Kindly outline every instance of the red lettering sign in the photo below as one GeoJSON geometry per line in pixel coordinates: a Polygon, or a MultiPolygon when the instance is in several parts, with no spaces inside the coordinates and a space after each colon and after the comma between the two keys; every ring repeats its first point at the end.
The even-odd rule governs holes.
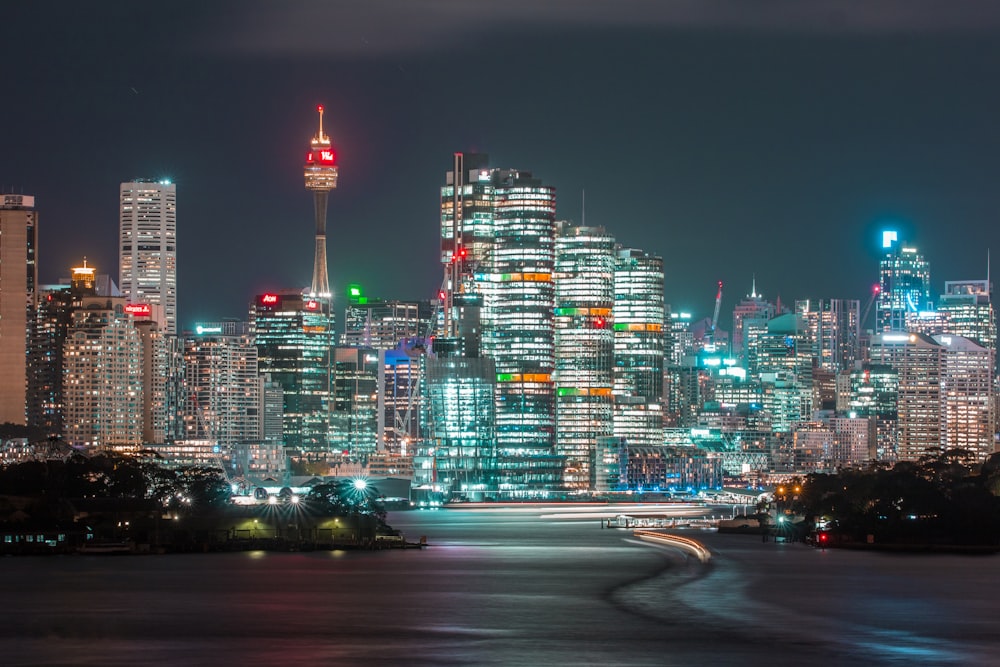
{"type": "Polygon", "coordinates": [[[261,298],[261,303],[264,305],[273,305],[278,303],[278,296],[273,294],[264,294],[261,298]]]}
{"type": "Polygon", "coordinates": [[[305,303],[305,308],[310,311],[319,309],[319,303],[314,300],[310,300],[305,303]]]}
{"type": "Polygon", "coordinates": [[[151,316],[151,308],[149,304],[126,304],[124,308],[125,312],[132,314],[135,316],[151,316]]]}

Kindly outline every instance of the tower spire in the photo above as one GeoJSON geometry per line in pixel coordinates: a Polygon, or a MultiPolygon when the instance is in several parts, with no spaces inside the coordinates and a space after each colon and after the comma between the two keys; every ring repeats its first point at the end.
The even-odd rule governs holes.
{"type": "Polygon", "coordinates": [[[323,132],[323,106],[319,105],[317,109],[319,116],[319,125],[318,134],[311,140],[311,148],[307,155],[304,171],[305,188],[313,192],[314,198],[315,226],[315,240],[314,269],[310,292],[315,296],[328,298],[331,294],[328,277],[326,250],[326,222],[328,193],[337,186],[338,171],[335,152],[332,148],[330,138],[323,132]]]}
{"type": "Polygon", "coordinates": [[[752,274],[752,289],[751,298],[757,299],[758,295],[756,291],[756,279],[755,274],[756,273],[752,274]]]}

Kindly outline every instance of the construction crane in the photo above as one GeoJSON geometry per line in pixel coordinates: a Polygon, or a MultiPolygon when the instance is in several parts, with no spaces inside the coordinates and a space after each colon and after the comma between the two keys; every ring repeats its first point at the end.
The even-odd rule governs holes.
{"type": "Polygon", "coordinates": [[[880,284],[875,284],[872,288],[871,296],[867,302],[858,325],[860,330],[864,330],[865,323],[871,310],[873,305],[881,290],[880,284]]]}
{"type": "Polygon", "coordinates": [[[713,318],[705,336],[705,347],[707,351],[715,351],[714,337],[720,312],[723,282],[719,280],[718,285],[718,289],[715,302],[713,318]]]}

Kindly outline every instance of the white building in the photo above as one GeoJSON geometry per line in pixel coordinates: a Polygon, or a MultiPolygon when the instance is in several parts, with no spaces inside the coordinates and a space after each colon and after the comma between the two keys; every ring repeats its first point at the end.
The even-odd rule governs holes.
{"type": "Polygon", "coordinates": [[[120,184],[119,285],[122,293],[132,305],[144,304],[154,308],[163,308],[162,329],[168,335],[177,335],[176,186],[168,181],[134,181],[120,184]]]}

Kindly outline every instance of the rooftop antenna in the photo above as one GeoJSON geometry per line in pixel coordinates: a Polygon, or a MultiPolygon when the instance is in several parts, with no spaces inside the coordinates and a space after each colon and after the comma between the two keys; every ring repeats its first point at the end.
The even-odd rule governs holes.
{"type": "Polygon", "coordinates": [[[581,226],[586,227],[585,218],[585,189],[582,189],[581,193],[582,203],[581,226]]]}
{"type": "Polygon", "coordinates": [[[755,274],[754,272],[752,279],[752,291],[751,298],[757,299],[758,295],[756,292],[756,281],[755,274]]]}

